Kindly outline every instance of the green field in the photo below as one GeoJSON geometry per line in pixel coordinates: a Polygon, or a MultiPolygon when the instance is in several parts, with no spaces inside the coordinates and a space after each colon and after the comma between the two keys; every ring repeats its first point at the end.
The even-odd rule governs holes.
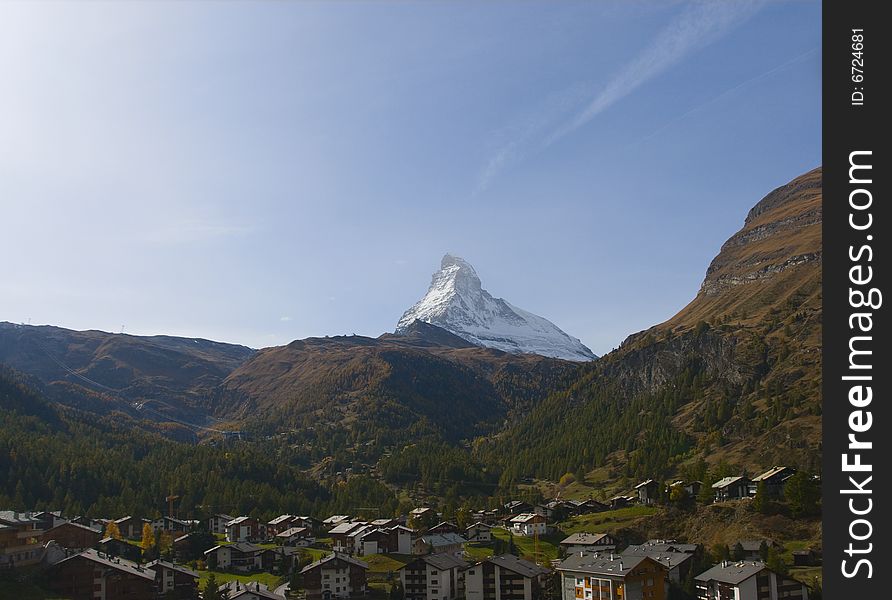
{"type": "MultiPolygon", "coordinates": [[[[545,562],[558,558],[558,545],[566,536],[559,532],[538,537],[538,548],[537,550],[535,538],[522,536],[513,536],[513,540],[518,553],[521,557],[541,563],[545,562]]],[[[507,543],[512,536],[505,528],[495,527],[492,530],[493,538],[507,543]]]]}
{"type": "Polygon", "coordinates": [[[577,516],[559,524],[559,528],[568,535],[579,532],[600,533],[614,533],[618,529],[629,526],[642,519],[656,514],[661,509],[649,506],[637,505],[631,507],[591,514],[577,516]]]}
{"type": "MultiPolygon", "coordinates": [[[[257,581],[268,586],[272,591],[284,582],[280,576],[264,572],[260,572],[249,574],[237,574],[217,571],[213,571],[217,582],[222,584],[231,581],[239,581],[245,583],[252,581],[257,581]]],[[[200,576],[199,585],[199,589],[203,591],[211,571],[198,571],[200,576]]]]}
{"type": "Polygon", "coordinates": [[[411,561],[413,557],[409,555],[395,554],[372,554],[356,558],[365,562],[369,565],[369,575],[395,572],[411,561]]]}

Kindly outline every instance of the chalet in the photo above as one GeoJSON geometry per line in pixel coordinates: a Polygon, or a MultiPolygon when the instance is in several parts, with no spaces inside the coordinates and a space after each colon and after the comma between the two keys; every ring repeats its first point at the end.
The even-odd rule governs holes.
{"type": "Polygon", "coordinates": [[[258,520],[251,517],[245,516],[240,516],[226,523],[225,530],[226,541],[231,542],[245,542],[256,541],[262,539],[258,520]]]}
{"type": "Polygon", "coordinates": [[[666,566],[648,557],[625,557],[618,555],[611,555],[578,553],[569,556],[558,564],[557,569],[561,576],[562,600],[664,600],[668,594],[669,583],[666,566]]]}
{"type": "Polygon", "coordinates": [[[782,598],[789,600],[808,600],[808,587],[802,583],[772,571],[764,563],[757,561],[744,561],[736,562],[724,561],[695,577],[695,593],[698,600],[716,600],[720,598],[733,598],[737,600],[778,600],[782,598]]]}
{"type": "Polygon", "coordinates": [[[515,535],[530,536],[539,535],[543,535],[547,533],[547,526],[545,517],[532,513],[524,513],[518,515],[510,520],[511,530],[515,535]]]}
{"type": "Polygon", "coordinates": [[[405,600],[454,600],[464,597],[463,575],[462,570],[469,565],[463,560],[450,553],[438,553],[419,557],[399,569],[400,580],[403,588],[405,600]]]}
{"type": "Polygon", "coordinates": [[[547,578],[551,571],[533,563],[509,554],[490,557],[469,567],[465,572],[464,580],[466,600],[537,600],[542,597],[547,578]]]}
{"type": "Polygon", "coordinates": [[[408,525],[414,529],[422,531],[438,522],[439,517],[436,511],[428,507],[418,507],[409,512],[408,525]]]}
{"type": "Polygon", "coordinates": [[[335,552],[350,553],[354,553],[356,544],[354,536],[362,530],[370,526],[366,522],[359,521],[357,522],[343,522],[333,528],[328,532],[331,539],[332,548],[335,552]]]}
{"type": "Polygon", "coordinates": [[[61,509],[56,511],[37,511],[28,513],[28,517],[39,522],[37,528],[43,530],[48,530],[61,524],[69,521],[62,517],[62,513],[61,509]]]}
{"type": "Polygon", "coordinates": [[[750,480],[745,476],[735,476],[733,477],[725,477],[716,482],[712,486],[716,502],[745,498],[749,495],[750,480]]]}
{"type": "Polygon", "coordinates": [[[71,518],[71,522],[89,527],[94,529],[98,529],[104,532],[107,525],[107,521],[100,519],[94,519],[89,517],[83,516],[79,516],[72,519],[71,518]]]}
{"type": "Polygon", "coordinates": [[[588,499],[586,500],[573,500],[567,501],[564,505],[569,513],[573,515],[581,515],[602,512],[610,509],[610,506],[593,499],[588,499]]]}
{"type": "Polygon", "coordinates": [[[775,466],[753,478],[750,485],[749,494],[754,497],[757,492],[759,484],[764,483],[766,492],[769,497],[777,498],[782,496],[785,482],[797,472],[795,468],[782,466],[775,466]]]}
{"type": "Polygon", "coordinates": [[[155,572],[156,592],[159,596],[163,594],[165,599],[192,600],[197,597],[198,589],[199,574],[183,566],[160,560],[156,560],[147,564],[146,568],[155,572]]]}
{"type": "Polygon", "coordinates": [[[38,528],[40,521],[14,511],[0,511],[0,569],[10,568],[14,566],[24,566],[37,563],[40,559],[42,548],[40,537],[43,532],[38,528]]]}
{"type": "Polygon", "coordinates": [[[805,549],[803,550],[797,550],[792,552],[793,566],[815,566],[819,564],[819,559],[817,553],[811,549],[805,549]]]}
{"type": "Polygon", "coordinates": [[[293,526],[292,524],[296,517],[288,514],[284,514],[275,518],[267,523],[267,529],[268,535],[274,537],[293,526]]]}
{"type": "Polygon", "coordinates": [[[448,553],[460,559],[463,553],[463,544],[467,541],[457,534],[451,533],[446,534],[442,534],[424,535],[416,539],[413,543],[412,554],[419,555],[448,553]]]}
{"type": "Polygon", "coordinates": [[[208,529],[211,533],[218,534],[226,534],[226,524],[235,519],[235,517],[224,514],[215,514],[208,520],[208,529]]]}
{"type": "Polygon", "coordinates": [[[468,526],[464,532],[464,538],[469,542],[484,543],[488,543],[492,541],[492,527],[484,522],[479,522],[468,526]]]}
{"type": "Polygon", "coordinates": [[[275,552],[247,542],[238,542],[227,545],[218,545],[204,552],[206,562],[219,570],[232,570],[242,572],[248,572],[266,570],[274,565],[276,558],[275,552]]]}
{"type": "Polygon", "coordinates": [[[94,547],[104,536],[102,531],[71,522],[64,522],[43,532],[40,538],[41,544],[45,544],[51,540],[55,541],[63,547],[69,549],[76,549],[81,550],[94,547]]]}
{"type": "Polygon", "coordinates": [[[662,548],[662,545],[654,545],[643,544],[639,545],[632,545],[623,550],[621,556],[633,558],[634,557],[648,557],[666,566],[668,575],[670,582],[679,583],[683,582],[694,565],[693,554],[684,552],[673,552],[662,548]]]}
{"type": "Polygon", "coordinates": [[[677,552],[689,554],[695,554],[699,549],[699,544],[694,544],[680,543],[676,540],[672,539],[649,539],[643,544],[658,552],[677,552]]]}
{"type": "Polygon", "coordinates": [[[294,546],[305,547],[315,543],[315,538],[310,530],[305,527],[292,527],[275,535],[275,542],[280,545],[287,546],[294,546]]]}
{"type": "Polygon", "coordinates": [[[366,597],[366,575],[368,568],[367,564],[359,560],[343,554],[335,552],[305,567],[301,570],[304,580],[304,588],[306,592],[306,600],[351,599],[362,598],[366,597]]]}
{"type": "Polygon", "coordinates": [[[430,534],[453,533],[459,533],[459,527],[453,523],[447,521],[443,521],[435,525],[428,529],[425,533],[430,534]]]}
{"type": "Polygon", "coordinates": [[[559,543],[559,547],[564,551],[565,556],[582,552],[590,553],[601,552],[610,552],[615,550],[617,545],[617,540],[607,533],[592,533],[581,532],[570,535],[559,543]]]}
{"type": "Polygon", "coordinates": [[[141,549],[137,546],[126,541],[117,539],[112,537],[105,537],[96,544],[96,549],[109,556],[114,557],[118,557],[134,561],[138,561],[141,557],[141,549]]]}
{"type": "Polygon", "coordinates": [[[354,553],[360,556],[372,554],[385,553],[389,551],[390,534],[385,530],[370,525],[354,535],[354,553]]]}
{"type": "Polygon", "coordinates": [[[194,558],[193,553],[193,540],[196,534],[192,533],[188,533],[174,539],[172,543],[172,551],[177,560],[181,562],[186,562],[194,558]]]}
{"type": "Polygon", "coordinates": [[[97,598],[112,600],[127,598],[148,600],[155,597],[156,583],[156,572],[129,560],[114,557],[93,549],[89,549],[61,560],[50,567],[45,575],[46,586],[55,593],[71,600],[93,600],[97,598]]]}
{"type": "Polygon", "coordinates": [[[149,520],[131,516],[127,516],[122,518],[114,520],[122,536],[128,539],[141,539],[144,524],[151,522],[149,520]]]}
{"type": "Polygon", "coordinates": [[[507,515],[517,515],[523,513],[532,513],[534,509],[533,505],[527,502],[515,500],[507,503],[503,506],[504,512],[507,515]]]}
{"type": "Polygon", "coordinates": [[[342,524],[350,521],[350,517],[346,515],[333,515],[322,521],[322,527],[323,531],[327,533],[336,527],[342,524]]]}
{"type": "Polygon", "coordinates": [[[392,553],[407,554],[412,554],[412,543],[413,531],[407,527],[402,525],[397,525],[388,529],[389,540],[388,541],[388,551],[392,553]]]}
{"type": "Polygon", "coordinates": [[[698,496],[703,485],[702,481],[693,481],[685,484],[684,488],[690,496],[694,497],[698,496]]]}
{"type": "Polygon", "coordinates": [[[765,559],[762,548],[764,543],[766,553],[771,548],[777,551],[782,551],[783,547],[772,539],[766,539],[762,540],[738,540],[735,544],[731,545],[732,552],[735,547],[739,544],[743,551],[743,560],[752,561],[761,561],[765,559]]]}
{"type": "Polygon", "coordinates": [[[621,508],[627,507],[634,502],[635,498],[628,496],[622,495],[618,495],[609,499],[609,505],[611,509],[615,510],[621,508]]]}
{"type": "Polygon", "coordinates": [[[183,535],[192,529],[192,523],[182,520],[167,516],[151,521],[153,532],[161,532],[161,531],[170,533],[176,537],[183,535]]]}
{"type": "Polygon", "coordinates": [[[243,583],[239,581],[230,581],[224,587],[227,594],[225,597],[229,600],[285,600],[285,596],[277,594],[269,590],[267,586],[256,581],[243,583]]]}
{"type": "Polygon", "coordinates": [[[323,526],[322,521],[309,516],[295,516],[291,524],[292,527],[303,527],[308,529],[315,534],[323,531],[323,526]]]}
{"type": "Polygon", "coordinates": [[[395,518],[382,518],[371,521],[370,524],[378,528],[384,529],[388,529],[396,526],[401,524],[400,520],[395,518]]]}
{"type": "Polygon", "coordinates": [[[419,507],[410,511],[409,516],[410,519],[414,519],[426,517],[432,514],[437,514],[431,508],[427,507],[419,507]]]}
{"type": "Polygon", "coordinates": [[[635,486],[635,489],[637,493],[638,502],[642,504],[649,505],[656,503],[659,491],[659,484],[652,479],[648,479],[635,486]]]}

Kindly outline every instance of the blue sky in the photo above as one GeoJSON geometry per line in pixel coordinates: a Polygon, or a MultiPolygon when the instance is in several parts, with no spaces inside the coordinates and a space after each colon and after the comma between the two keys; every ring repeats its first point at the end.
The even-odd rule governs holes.
{"type": "Polygon", "coordinates": [[[0,3],[0,245],[6,274],[0,279],[0,320],[135,333],[197,336],[263,347],[313,335],[353,333],[375,336],[393,328],[403,311],[423,295],[443,253],[452,252],[472,262],[490,293],[551,320],[601,354],[618,345],[627,335],[667,319],[694,297],[710,260],[742,223],[748,209],[771,189],[820,164],[820,2],[470,2],[0,3]]]}

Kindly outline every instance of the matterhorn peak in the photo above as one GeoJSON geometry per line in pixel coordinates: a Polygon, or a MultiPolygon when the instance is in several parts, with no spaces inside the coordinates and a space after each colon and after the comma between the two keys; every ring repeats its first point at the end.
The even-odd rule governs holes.
{"type": "Polygon", "coordinates": [[[425,296],[404,314],[397,324],[396,333],[405,333],[415,321],[426,322],[442,328],[476,345],[493,348],[511,353],[529,353],[575,361],[587,361],[597,357],[577,339],[568,335],[548,320],[518,308],[499,298],[495,298],[482,288],[481,280],[470,263],[452,254],[446,254],[441,261],[440,269],[433,274],[430,286],[425,296]]]}

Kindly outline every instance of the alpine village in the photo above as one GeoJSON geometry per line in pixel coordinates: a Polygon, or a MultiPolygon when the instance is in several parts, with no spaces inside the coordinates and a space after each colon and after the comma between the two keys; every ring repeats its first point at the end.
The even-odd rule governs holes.
{"type": "Polygon", "coordinates": [[[670,319],[631,336],[601,358],[543,319],[488,295],[470,263],[447,254],[425,298],[406,312],[394,332],[372,338],[353,335],[311,338],[260,350],[213,341],[0,323],[0,598],[95,600],[286,600],[665,600],[821,599],[821,171],[820,167],[769,193],[750,210],[741,229],[720,248],[695,298],[670,319]],[[455,315],[482,306],[493,321],[468,332],[461,327],[477,315],[455,315]]]}

